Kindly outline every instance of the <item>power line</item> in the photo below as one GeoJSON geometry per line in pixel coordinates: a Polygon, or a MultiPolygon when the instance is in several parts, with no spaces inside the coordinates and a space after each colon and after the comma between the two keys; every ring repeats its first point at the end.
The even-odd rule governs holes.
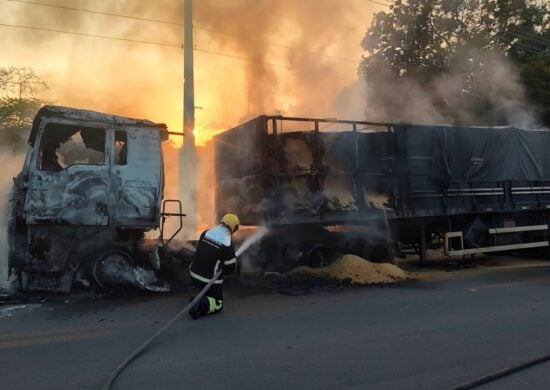
{"type": "Polygon", "coordinates": [[[210,54],[218,55],[231,58],[238,59],[249,62],[255,63],[259,63],[269,65],[275,67],[283,68],[288,69],[292,69],[292,67],[280,64],[277,64],[253,59],[229,54],[222,53],[214,51],[210,51],[208,50],[195,48],[194,50],[197,51],[205,53],[210,54]]]}
{"type": "Polygon", "coordinates": [[[368,1],[372,3],[373,3],[387,7],[390,7],[390,4],[388,4],[380,2],[373,0],[366,0],[368,1]]]}
{"type": "MultiPolygon", "coordinates": [[[[19,25],[0,23],[0,26],[16,28],[50,32],[74,35],[84,37],[89,37],[136,43],[155,45],[161,46],[182,48],[184,45],[169,43],[157,42],[116,37],[94,34],[83,33],[63,30],[52,29],[39,27],[19,25]]],[[[293,67],[285,65],[272,63],[253,59],[204,49],[194,48],[195,51],[231,58],[253,63],[265,64],[274,67],[289,69],[294,69],[293,67]]],[[[329,78],[351,81],[354,79],[335,76],[330,76],[329,78]]]]}
{"type": "Polygon", "coordinates": [[[535,35],[520,32],[516,32],[510,31],[512,32],[506,32],[510,35],[512,35],[522,40],[525,40],[530,41],[539,45],[548,46],[550,46],[550,41],[535,35]]]}
{"type": "Polygon", "coordinates": [[[550,44],[546,44],[536,40],[533,40],[527,37],[509,32],[506,32],[508,38],[504,37],[511,45],[515,46],[520,49],[537,53],[542,53],[547,51],[550,46],[550,44]]]}
{"type": "MultiPolygon", "coordinates": [[[[151,22],[177,26],[182,27],[182,23],[150,18],[139,17],[130,15],[106,12],[98,11],[87,9],[72,7],[50,4],[33,1],[21,0],[7,0],[7,1],[46,7],[93,14],[116,17],[135,20],[151,22]]],[[[278,43],[243,36],[243,35],[224,32],[217,30],[199,26],[193,26],[194,29],[205,31],[218,34],[256,42],[263,44],[287,49],[297,51],[304,51],[314,55],[332,59],[356,64],[360,64],[360,61],[322,53],[315,51],[294,47],[278,43]]],[[[368,0],[376,3],[374,0],[368,0]]]]}
{"type": "Polygon", "coordinates": [[[210,32],[217,34],[235,37],[241,39],[243,39],[277,47],[283,48],[296,51],[303,51],[307,52],[311,54],[333,59],[356,64],[360,64],[360,61],[350,59],[337,56],[330,55],[318,52],[305,49],[298,48],[286,45],[253,38],[246,37],[242,35],[224,32],[218,30],[197,26],[194,25],[193,27],[198,30],[210,32]]]}
{"type": "Polygon", "coordinates": [[[158,42],[125,38],[109,36],[76,32],[63,30],[59,30],[32,26],[19,25],[0,23],[0,26],[10,27],[14,28],[27,29],[67,34],[79,36],[99,38],[106,39],[136,43],[155,45],[161,46],[176,47],[180,48],[183,46],[181,44],[177,44],[158,42]]]}
{"type": "Polygon", "coordinates": [[[170,25],[183,26],[183,24],[174,22],[156,19],[146,18],[129,15],[98,11],[87,9],[57,5],[25,0],[8,0],[6,1],[40,6],[52,8],[61,9],[72,11],[89,13],[107,16],[110,16],[136,20],[166,24],[170,25]]]}
{"type": "MultiPolygon", "coordinates": [[[[249,62],[254,63],[258,63],[291,70],[295,67],[285,65],[272,63],[263,61],[254,60],[254,59],[237,56],[208,50],[195,48],[195,50],[200,52],[217,55],[232,58],[238,59],[249,62]]],[[[348,78],[336,76],[330,76],[329,78],[342,80],[349,81],[355,81],[355,79],[348,78]]]]}

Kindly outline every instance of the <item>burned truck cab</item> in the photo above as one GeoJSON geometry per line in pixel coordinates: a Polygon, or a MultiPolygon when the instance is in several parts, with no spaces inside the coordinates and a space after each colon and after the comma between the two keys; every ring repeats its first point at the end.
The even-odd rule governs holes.
{"type": "Polygon", "coordinates": [[[16,273],[24,290],[43,290],[68,291],[75,279],[87,274],[93,274],[99,263],[109,256],[119,256],[129,265],[139,259],[138,245],[145,232],[159,227],[163,192],[163,166],[161,143],[168,138],[167,126],[147,121],[64,107],[46,106],[39,111],[34,120],[29,139],[29,147],[23,168],[15,179],[10,198],[9,251],[10,270],[16,273]]]}

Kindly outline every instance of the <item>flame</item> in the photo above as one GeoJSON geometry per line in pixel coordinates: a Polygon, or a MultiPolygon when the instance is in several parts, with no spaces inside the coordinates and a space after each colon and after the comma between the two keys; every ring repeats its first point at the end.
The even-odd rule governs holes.
{"type": "Polygon", "coordinates": [[[207,127],[201,124],[198,124],[193,131],[195,138],[195,144],[198,146],[206,146],[208,142],[212,140],[214,136],[226,130],[221,128],[217,129],[207,127]]]}

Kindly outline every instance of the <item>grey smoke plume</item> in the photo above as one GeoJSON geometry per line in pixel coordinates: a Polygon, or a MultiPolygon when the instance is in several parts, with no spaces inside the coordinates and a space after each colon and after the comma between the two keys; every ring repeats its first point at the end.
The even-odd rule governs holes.
{"type": "Polygon", "coordinates": [[[8,242],[7,238],[8,204],[9,193],[13,183],[12,179],[20,171],[24,157],[23,155],[14,153],[13,151],[2,148],[0,148],[0,165],[2,168],[2,174],[0,177],[0,288],[6,289],[10,289],[10,284],[8,280],[8,242]]]}
{"type": "MultiPolygon", "coordinates": [[[[197,105],[204,105],[204,110],[197,113],[200,121],[227,128],[245,118],[282,109],[293,115],[327,116],[331,100],[341,87],[353,79],[360,59],[359,41],[376,5],[359,0],[307,0],[282,2],[275,0],[232,0],[228,1],[196,0],[194,4],[196,83],[197,105]],[[314,54],[320,53],[348,59],[344,61],[314,54]],[[240,58],[227,58],[224,54],[240,58]],[[222,53],[217,55],[205,51],[222,53]]],[[[22,31],[16,38],[16,45],[58,48],[64,62],[60,68],[65,74],[64,80],[44,74],[52,86],[53,98],[61,104],[77,105],[98,110],[177,123],[181,116],[181,51],[173,47],[167,48],[128,43],[119,43],[91,38],[77,38],[61,34],[22,31]],[[57,83],[70,84],[72,88],[57,88],[57,83]],[[83,95],[81,89],[85,86],[89,92],[83,95]],[[67,46],[74,55],[67,55],[67,46]]],[[[96,34],[175,44],[182,42],[182,26],[148,22],[17,3],[13,3],[10,22],[96,34]]],[[[162,0],[153,2],[131,0],[103,3],[90,0],[83,0],[73,7],[182,23],[182,1],[162,0]]]]}
{"type": "MultiPolygon", "coordinates": [[[[448,71],[428,82],[408,77],[404,72],[402,76],[397,76],[389,70],[380,69],[375,75],[371,75],[362,90],[365,96],[364,115],[368,120],[386,122],[405,122],[427,124],[484,125],[510,125],[527,129],[535,129],[540,127],[539,120],[530,109],[523,85],[520,80],[519,71],[509,59],[496,53],[483,53],[472,49],[464,56],[455,60],[448,71]]],[[[350,93],[338,99],[349,98],[350,93]]]]}
{"type": "Polygon", "coordinates": [[[357,63],[345,62],[316,55],[311,52],[330,53],[338,47],[339,56],[350,58],[345,53],[357,48],[358,42],[349,37],[357,37],[357,31],[363,30],[362,20],[357,17],[358,13],[370,8],[363,3],[351,0],[338,1],[330,0],[309,0],[281,2],[277,0],[235,0],[222,4],[214,0],[205,0],[197,3],[196,10],[197,24],[241,37],[237,39],[226,36],[212,35],[218,47],[232,50],[254,60],[242,64],[246,69],[248,88],[249,115],[269,113],[286,104],[286,109],[294,115],[326,115],[328,107],[338,89],[345,83],[340,77],[349,77],[350,71],[357,67],[357,63]],[[264,41],[279,42],[294,49],[265,45],[264,41]],[[286,102],[279,97],[287,93],[299,98],[286,102]],[[284,67],[271,66],[265,63],[284,65],[284,67]]]}
{"type": "MultiPolygon", "coordinates": [[[[195,51],[196,77],[196,104],[205,108],[197,111],[197,123],[216,130],[227,129],[248,117],[282,110],[291,115],[319,116],[324,117],[333,116],[329,106],[341,87],[354,79],[360,56],[359,42],[376,6],[363,0],[306,0],[281,2],[276,0],[195,0],[194,5],[195,43],[197,49],[221,53],[221,55],[195,51]],[[351,62],[317,55],[312,52],[351,59],[351,62]]],[[[181,69],[182,53],[178,48],[109,41],[100,39],[22,30],[14,39],[14,45],[36,49],[41,62],[56,66],[44,72],[37,68],[51,86],[51,97],[56,103],[135,117],[144,117],[168,123],[172,130],[178,130],[181,125],[181,69]],[[39,52],[47,47],[57,54],[51,59],[51,53],[39,52]]],[[[158,42],[182,43],[182,26],[155,23],[14,3],[7,3],[12,11],[10,22],[27,25],[158,42]]],[[[123,0],[112,2],[81,0],[73,7],[182,23],[182,1],[164,0],[149,2],[142,0],[123,0]]],[[[200,222],[201,227],[214,223],[213,190],[199,186],[207,192],[198,194],[197,199],[207,204],[200,214],[209,214],[200,222]]],[[[175,170],[176,160],[166,164],[167,170],[175,170]]],[[[168,180],[166,188],[179,188],[168,180]]],[[[177,192],[169,197],[177,198],[177,192]]]]}

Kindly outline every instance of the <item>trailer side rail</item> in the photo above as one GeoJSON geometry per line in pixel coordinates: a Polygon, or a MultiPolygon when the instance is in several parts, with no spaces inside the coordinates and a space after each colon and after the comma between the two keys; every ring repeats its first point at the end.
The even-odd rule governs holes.
{"type": "MultiPolygon", "coordinates": [[[[546,240],[513,244],[501,245],[497,245],[474,248],[464,248],[463,231],[445,232],[444,241],[444,254],[448,257],[473,255],[475,254],[497,252],[516,250],[538,248],[550,246],[550,242],[546,240]],[[459,244],[457,249],[452,249],[457,245],[451,245],[451,240],[455,240],[455,244],[459,244]]],[[[532,225],[512,227],[502,228],[493,228],[489,229],[489,234],[500,234],[535,231],[547,231],[549,226],[545,224],[543,225],[532,225]]]]}

